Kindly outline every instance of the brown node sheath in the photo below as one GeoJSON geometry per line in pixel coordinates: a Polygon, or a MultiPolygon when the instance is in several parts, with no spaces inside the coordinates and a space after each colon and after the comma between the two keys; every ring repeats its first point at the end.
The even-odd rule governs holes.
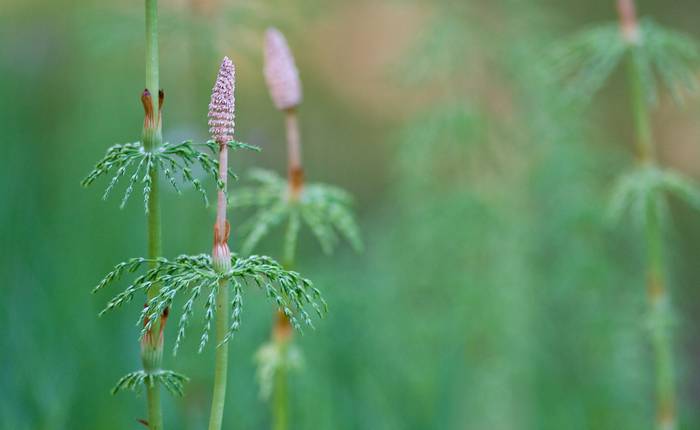
{"type": "Polygon", "coordinates": [[[661,428],[672,428],[672,426],[675,422],[676,418],[675,406],[673,401],[669,399],[664,399],[659,407],[657,411],[657,422],[661,428]]]}
{"type": "MultiPolygon", "coordinates": [[[[159,337],[158,341],[162,342],[163,336],[164,328],[167,322],[169,315],[169,309],[167,306],[163,311],[160,317],[160,321],[158,333],[159,337]]],[[[144,341],[149,344],[152,344],[153,338],[151,330],[147,330],[149,331],[144,335],[144,341]]],[[[149,319],[146,315],[143,322],[145,327],[148,323],[149,319]]],[[[144,304],[144,308],[148,308],[148,304],[144,304]]]]}
{"type": "Polygon", "coordinates": [[[161,334],[163,330],[169,316],[169,309],[167,306],[163,311],[161,317],[161,321],[160,330],[161,334]]]}
{"type": "Polygon", "coordinates": [[[214,246],[227,244],[229,238],[230,230],[230,225],[228,221],[229,220],[225,220],[225,225],[223,235],[220,230],[218,222],[214,226],[214,246]]]}
{"type": "Polygon", "coordinates": [[[651,303],[654,304],[661,300],[665,294],[665,288],[662,280],[659,274],[654,272],[655,273],[649,273],[647,281],[648,285],[647,290],[648,296],[651,303]]]}
{"type": "Polygon", "coordinates": [[[145,88],[141,96],[141,100],[144,110],[145,114],[144,121],[144,128],[153,128],[155,125],[154,114],[151,94],[149,90],[145,88]]]}
{"type": "Polygon", "coordinates": [[[275,321],[272,332],[272,336],[275,342],[282,343],[288,342],[292,338],[293,330],[292,326],[288,318],[282,311],[278,309],[276,313],[275,321]]]}
{"type": "Polygon", "coordinates": [[[157,121],[159,126],[162,120],[162,109],[164,102],[164,92],[161,88],[158,93],[158,116],[157,121]]]}
{"type": "Polygon", "coordinates": [[[297,200],[303,188],[304,178],[303,168],[300,166],[290,166],[288,174],[289,176],[290,192],[292,200],[297,200]]]}
{"type": "Polygon", "coordinates": [[[164,92],[161,88],[158,93],[158,114],[157,119],[154,112],[152,97],[150,91],[145,88],[141,96],[141,100],[144,110],[145,115],[144,120],[144,128],[151,129],[155,128],[159,124],[161,120],[162,113],[162,109],[164,102],[164,92]]]}

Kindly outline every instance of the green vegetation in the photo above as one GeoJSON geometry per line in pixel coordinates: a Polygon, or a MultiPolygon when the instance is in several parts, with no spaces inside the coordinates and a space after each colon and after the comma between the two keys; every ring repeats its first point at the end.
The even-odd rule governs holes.
{"type": "Polygon", "coordinates": [[[601,2],[442,0],[220,2],[212,0],[170,2],[124,3],[8,0],[0,19],[0,120],[7,163],[0,172],[2,271],[0,359],[0,429],[166,429],[434,429],[584,430],[699,429],[699,400],[700,252],[700,97],[699,2],[688,0],[657,2],[627,0],[601,2]],[[207,109],[216,69],[225,54],[236,62],[235,131],[218,138],[207,127],[207,109]],[[281,29],[296,67],[271,73],[263,47],[270,27],[281,29]],[[298,86],[279,85],[296,76],[298,86]]]}

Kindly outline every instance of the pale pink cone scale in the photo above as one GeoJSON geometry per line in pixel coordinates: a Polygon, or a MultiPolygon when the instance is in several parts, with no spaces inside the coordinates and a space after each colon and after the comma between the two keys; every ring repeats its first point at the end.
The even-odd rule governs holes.
{"type": "Polygon", "coordinates": [[[284,35],[278,29],[271,28],[266,31],[265,37],[264,54],[264,74],[272,100],[277,109],[282,110],[287,110],[297,107],[302,101],[301,85],[297,68],[295,62],[284,35]]]}
{"type": "Polygon", "coordinates": [[[212,92],[208,115],[209,121],[208,123],[211,136],[217,142],[222,144],[233,140],[234,128],[234,119],[235,99],[234,95],[235,83],[235,68],[229,57],[224,57],[219,70],[212,92]]]}

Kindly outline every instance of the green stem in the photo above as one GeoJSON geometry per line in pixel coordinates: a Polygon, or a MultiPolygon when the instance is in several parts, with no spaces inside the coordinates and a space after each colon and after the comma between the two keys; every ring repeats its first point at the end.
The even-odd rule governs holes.
{"type": "Polygon", "coordinates": [[[631,45],[628,57],[628,75],[629,79],[631,104],[634,123],[636,144],[639,158],[642,163],[655,163],[655,155],[652,131],[649,119],[647,90],[645,88],[643,81],[639,62],[643,60],[640,57],[639,48],[635,45],[631,45]]]}
{"type": "MultiPolygon", "coordinates": [[[[272,342],[276,343],[281,359],[281,363],[275,370],[273,385],[271,410],[272,416],[272,430],[286,430],[288,426],[288,352],[289,345],[292,341],[291,326],[286,316],[278,311],[275,315],[275,320],[272,332],[272,342]]],[[[301,161],[301,148],[299,128],[297,113],[295,108],[285,110],[285,119],[288,148],[288,183],[291,199],[290,204],[295,205],[303,187],[303,171],[301,161]]],[[[287,270],[291,270],[294,265],[298,230],[292,227],[293,223],[290,217],[290,223],[284,241],[283,251],[284,265],[287,270]]],[[[291,217],[296,216],[292,213],[291,217]]]]}
{"type": "MultiPolygon", "coordinates": [[[[286,430],[288,425],[288,403],[287,374],[286,365],[283,364],[276,369],[272,396],[273,420],[273,430],[286,430]]],[[[286,357],[286,343],[279,346],[281,355],[286,357]]]]}
{"type": "MultiPolygon", "coordinates": [[[[665,265],[663,253],[663,234],[659,217],[659,208],[662,196],[655,192],[648,197],[645,210],[645,238],[647,250],[647,290],[649,306],[649,329],[655,364],[656,406],[656,429],[661,430],[674,430],[676,426],[676,401],[674,359],[671,334],[669,328],[669,320],[672,312],[670,300],[665,283],[665,265]]],[[[653,167],[657,164],[645,90],[640,72],[638,47],[632,45],[628,65],[631,98],[637,146],[641,164],[653,167]]]]}
{"type": "Polygon", "coordinates": [[[660,223],[658,209],[658,199],[662,197],[654,194],[647,203],[646,226],[647,258],[647,272],[649,311],[649,327],[652,347],[654,354],[656,375],[657,430],[672,430],[676,428],[676,400],[674,362],[672,340],[669,328],[669,324],[672,311],[670,301],[664,279],[663,238],[660,223]]]}
{"type": "MultiPolygon", "coordinates": [[[[148,255],[150,259],[156,259],[162,255],[162,237],[161,218],[159,196],[159,177],[155,168],[149,173],[151,181],[151,188],[148,206],[147,223],[148,221],[148,255]]],[[[148,290],[148,298],[151,299],[158,294],[156,287],[148,290]]],[[[156,263],[151,263],[152,267],[156,263]]]]}
{"type": "Polygon", "coordinates": [[[220,430],[222,426],[223,416],[225,401],[227,378],[228,352],[228,342],[224,343],[228,328],[229,320],[228,286],[226,281],[221,281],[218,288],[216,307],[216,324],[217,342],[212,406],[211,411],[209,425],[209,430],[220,430]]]}
{"type": "MultiPolygon", "coordinates": [[[[158,15],[157,0],[145,0],[146,39],[146,88],[152,96],[151,101],[153,106],[154,120],[150,122],[150,128],[144,127],[143,142],[145,151],[152,151],[160,146],[162,141],[160,121],[158,109],[159,75],[158,30],[158,15]]],[[[151,192],[148,207],[147,233],[148,239],[148,256],[151,260],[162,256],[162,238],[158,175],[156,169],[152,169],[149,173],[151,182],[151,192]]],[[[152,384],[146,388],[147,394],[148,424],[150,430],[163,430],[163,425],[160,394],[160,388],[158,384],[152,384]]],[[[159,369],[162,359],[162,338],[156,334],[160,332],[159,322],[153,326],[151,337],[153,344],[142,347],[142,361],[148,365],[143,367],[159,369]],[[153,356],[158,357],[154,362],[145,362],[152,361],[153,356]]],[[[148,299],[152,298],[158,294],[159,287],[155,286],[148,291],[148,299]]]]}
{"type": "Polygon", "coordinates": [[[146,34],[146,88],[153,96],[153,111],[157,113],[157,95],[160,88],[159,83],[159,59],[158,36],[158,7],[157,0],[145,0],[146,34]]]}
{"type": "MultiPolygon", "coordinates": [[[[150,259],[157,259],[161,254],[161,224],[160,209],[158,191],[158,176],[155,169],[150,173],[152,183],[149,203],[148,222],[148,254],[150,259]]],[[[158,384],[153,384],[147,387],[147,396],[148,422],[150,430],[162,430],[163,426],[160,395],[160,388],[158,384]]],[[[160,332],[160,325],[158,321],[152,328],[153,337],[151,336],[153,344],[151,345],[142,346],[142,361],[146,364],[154,354],[148,354],[147,350],[152,348],[157,351],[155,355],[157,359],[155,363],[149,363],[148,367],[154,367],[159,370],[162,359],[162,338],[156,334],[160,332]]],[[[155,286],[149,290],[147,297],[149,300],[158,294],[159,287],[155,286]]]]}
{"type": "MultiPolygon", "coordinates": [[[[293,340],[290,324],[285,315],[277,311],[275,314],[275,320],[272,332],[272,341],[276,343],[281,357],[281,364],[275,370],[271,403],[272,425],[272,430],[286,430],[288,427],[288,365],[288,349],[290,344],[293,340]]],[[[290,252],[285,259],[285,268],[292,271],[295,247],[292,247],[290,252]]]]}
{"type": "Polygon", "coordinates": [[[160,398],[160,390],[158,389],[158,385],[154,384],[153,386],[147,388],[148,419],[148,425],[149,429],[154,430],[161,430],[163,427],[162,420],[162,416],[160,408],[161,403],[160,398]]]}

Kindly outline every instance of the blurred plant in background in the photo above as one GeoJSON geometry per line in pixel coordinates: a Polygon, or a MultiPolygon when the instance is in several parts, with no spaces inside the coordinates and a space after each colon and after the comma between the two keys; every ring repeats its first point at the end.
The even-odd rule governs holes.
{"type": "Polygon", "coordinates": [[[662,169],[658,164],[648,108],[656,99],[656,73],[676,98],[697,87],[695,75],[700,64],[700,49],[691,39],[658,26],[649,21],[638,22],[634,0],[617,0],[620,24],[606,26],[584,32],[562,45],[561,52],[557,54],[563,76],[576,75],[571,85],[575,96],[592,97],[607,79],[616,66],[624,60],[627,64],[630,106],[630,112],[634,120],[635,140],[638,162],[631,172],[621,175],[614,189],[611,212],[615,221],[620,222],[625,215],[634,220],[644,233],[644,244],[646,248],[646,279],[649,308],[647,323],[655,361],[656,409],[656,427],[661,430],[675,429],[677,425],[676,374],[674,347],[670,330],[673,317],[672,305],[668,294],[664,231],[668,210],[666,200],[667,194],[673,194],[700,209],[700,190],[680,174],[662,169]]]}
{"type": "MultiPolygon", "coordinates": [[[[275,28],[269,28],[265,33],[264,56],[264,75],[274,106],[285,115],[287,144],[288,172],[286,181],[274,172],[265,170],[256,170],[250,175],[255,184],[239,191],[232,196],[232,207],[254,208],[256,213],[247,221],[248,233],[242,247],[244,253],[250,253],[264,236],[285,220],[287,224],[282,244],[284,265],[289,269],[295,267],[298,241],[301,226],[305,225],[314,235],[325,253],[330,253],[336,245],[340,233],[359,251],[362,245],[358,228],[350,209],[352,199],[346,191],[326,184],[306,183],[301,159],[301,140],[297,112],[302,100],[301,82],[294,58],[283,34],[275,28]]],[[[262,398],[271,402],[272,429],[283,430],[289,428],[288,371],[301,368],[302,354],[293,340],[291,326],[293,322],[287,314],[276,312],[270,341],[264,344],[256,353],[257,373],[262,398]]]]}

